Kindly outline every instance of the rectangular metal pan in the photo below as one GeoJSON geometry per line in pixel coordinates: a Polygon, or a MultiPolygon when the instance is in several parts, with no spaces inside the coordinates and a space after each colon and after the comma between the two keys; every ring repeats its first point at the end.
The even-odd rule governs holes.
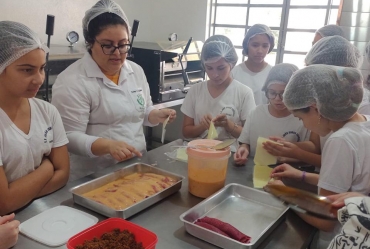
{"type": "Polygon", "coordinates": [[[235,249],[252,249],[257,248],[260,243],[268,236],[277,225],[285,219],[285,214],[288,209],[283,203],[275,198],[271,195],[262,191],[238,184],[230,184],[181,215],[180,218],[184,223],[186,231],[192,235],[222,248],[235,249]],[[197,219],[205,216],[216,218],[230,224],[245,234],[251,237],[251,242],[247,244],[228,238],[194,224],[197,219]]]}
{"type": "Polygon", "coordinates": [[[181,188],[184,177],[149,165],[140,163],[135,163],[137,164],[130,165],[114,172],[77,186],[68,190],[72,193],[74,202],[78,204],[108,217],[117,217],[125,219],[143,210],[157,202],[176,192],[181,188]],[[123,210],[116,210],[95,201],[82,196],[83,194],[100,187],[106,184],[133,173],[153,173],[171,177],[175,179],[176,183],[168,188],[161,191],[123,210]]]}

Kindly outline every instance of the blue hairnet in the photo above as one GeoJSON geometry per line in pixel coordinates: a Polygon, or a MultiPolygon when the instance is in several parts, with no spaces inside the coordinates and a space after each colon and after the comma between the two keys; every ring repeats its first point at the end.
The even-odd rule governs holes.
{"type": "Polygon", "coordinates": [[[49,51],[48,46],[44,45],[36,33],[23,24],[17,22],[7,21],[0,21],[0,75],[4,70],[5,68],[26,54],[38,48],[43,49],[46,53],[49,51]]]}
{"type": "Polygon", "coordinates": [[[307,54],[305,60],[305,64],[308,66],[314,64],[322,64],[339,66],[359,68],[362,63],[362,56],[359,50],[347,40],[340,36],[331,36],[320,39],[317,43],[316,42],[307,54]]]}
{"type": "Polygon", "coordinates": [[[267,91],[268,86],[272,84],[277,83],[286,85],[289,81],[294,72],[298,70],[298,67],[292,64],[288,63],[282,63],[276,65],[272,67],[269,73],[262,89],[262,91],[267,91]]]}
{"type": "Polygon", "coordinates": [[[340,27],[336,25],[327,25],[323,27],[322,27],[315,32],[318,33],[323,37],[325,37],[337,35],[345,38],[344,32],[341,27],[340,27]]]}
{"type": "Polygon", "coordinates": [[[322,116],[330,120],[339,122],[348,120],[356,113],[363,98],[363,91],[362,74],[358,69],[346,67],[341,67],[326,65],[312,65],[295,72],[285,89],[283,97],[283,101],[286,107],[290,110],[295,110],[305,108],[310,106],[315,103],[319,112],[322,116]]]}
{"type": "Polygon", "coordinates": [[[201,60],[203,64],[210,61],[217,61],[221,58],[223,58],[230,64],[232,69],[236,64],[238,60],[238,57],[236,51],[231,41],[228,37],[221,35],[214,35],[207,39],[204,44],[201,53],[201,60]]]}
{"type": "Polygon", "coordinates": [[[265,34],[268,36],[270,43],[270,47],[268,53],[270,53],[274,47],[275,45],[275,38],[270,28],[267,26],[263,24],[256,24],[249,28],[249,29],[245,36],[242,44],[243,48],[243,54],[247,56],[248,52],[248,48],[249,40],[256,35],[261,34],[265,34]]]}
{"type": "Polygon", "coordinates": [[[104,13],[111,13],[115,14],[123,19],[123,21],[127,24],[129,33],[131,32],[131,28],[127,17],[120,6],[115,2],[111,0],[99,0],[94,6],[85,12],[85,15],[82,21],[83,27],[83,32],[84,34],[88,33],[88,27],[91,20],[104,13]]]}

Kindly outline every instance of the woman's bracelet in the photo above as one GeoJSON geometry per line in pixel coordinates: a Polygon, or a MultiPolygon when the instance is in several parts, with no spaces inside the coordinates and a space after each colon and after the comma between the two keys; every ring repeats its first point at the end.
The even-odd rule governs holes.
{"type": "Polygon", "coordinates": [[[304,182],[305,182],[306,174],[305,170],[304,172],[303,170],[301,181],[304,182]]]}

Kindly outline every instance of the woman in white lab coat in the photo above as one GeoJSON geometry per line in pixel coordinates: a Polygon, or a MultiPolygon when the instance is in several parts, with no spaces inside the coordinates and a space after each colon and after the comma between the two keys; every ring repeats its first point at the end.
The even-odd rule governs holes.
{"type": "Polygon", "coordinates": [[[170,122],[175,118],[176,114],[175,110],[166,109],[158,110],[153,107],[148,84],[144,73],[141,67],[126,59],[130,46],[130,29],[128,21],[124,13],[118,4],[109,0],[100,0],[92,8],[87,11],[83,20],[83,30],[88,52],[79,60],[70,66],[58,76],[53,87],[53,93],[52,102],[60,112],[67,134],[69,141],[68,149],[71,154],[71,179],[84,176],[97,170],[102,167],[106,167],[130,158],[134,155],[139,156],[146,150],[145,137],[143,131],[143,125],[154,126],[170,117],[170,122]]]}
{"type": "MultiPolygon", "coordinates": [[[[0,216],[4,215],[23,207],[34,199],[55,191],[65,185],[69,176],[69,161],[67,147],[68,142],[59,113],[54,106],[42,100],[34,98],[43,82],[45,77],[44,69],[46,61],[46,53],[48,49],[34,32],[21,23],[6,21],[1,21],[0,26],[0,160],[0,216]]],[[[12,220],[11,215],[4,222],[12,220]]],[[[0,244],[3,242],[0,237],[0,244]]]]}
{"type": "Polygon", "coordinates": [[[262,88],[267,78],[268,74],[272,67],[265,60],[266,55],[271,52],[274,47],[275,41],[274,35],[269,27],[263,24],[254,24],[248,31],[243,41],[243,54],[247,56],[247,60],[238,65],[234,67],[231,73],[233,78],[238,81],[242,83],[252,89],[254,96],[255,102],[257,106],[261,104],[267,104],[268,100],[262,90],[262,88]]]}

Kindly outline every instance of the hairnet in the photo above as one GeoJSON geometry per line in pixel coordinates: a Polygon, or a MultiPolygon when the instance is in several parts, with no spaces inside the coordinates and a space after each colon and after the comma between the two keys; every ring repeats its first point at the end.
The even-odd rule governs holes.
{"type": "Polygon", "coordinates": [[[340,36],[332,36],[320,39],[317,43],[316,42],[307,54],[305,60],[305,64],[308,66],[314,64],[322,64],[339,66],[359,68],[362,63],[362,56],[359,50],[347,40],[340,36]]]}
{"type": "Polygon", "coordinates": [[[370,63],[370,40],[367,44],[366,49],[366,57],[369,63],[370,63]]]}
{"type": "Polygon", "coordinates": [[[85,15],[82,21],[84,34],[89,32],[88,31],[88,27],[91,20],[104,13],[111,13],[115,14],[123,19],[123,21],[127,24],[129,33],[131,32],[131,28],[130,26],[127,18],[121,7],[118,4],[111,0],[99,0],[94,6],[85,12],[85,15]]]}
{"type": "Polygon", "coordinates": [[[46,53],[49,51],[48,46],[44,45],[36,33],[23,24],[17,22],[7,21],[0,21],[0,74],[3,72],[5,68],[21,57],[30,52],[38,48],[43,49],[46,53]]]}
{"type": "Polygon", "coordinates": [[[353,68],[324,65],[312,65],[298,71],[293,75],[285,89],[283,97],[283,102],[289,110],[295,110],[305,108],[310,106],[315,103],[319,112],[322,116],[330,120],[339,122],[348,120],[355,114],[358,109],[363,97],[363,88],[361,72],[357,69],[353,68]]]}
{"type": "Polygon", "coordinates": [[[322,27],[315,32],[318,33],[323,37],[333,36],[337,35],[342,37],[346,37],[344,36],[344,32],[341,27],[337,26],[338,25],[334,25],[330,24],[332,25],[327,25],[322,27]]]}
{"type": "Polygon", "coordinates": [[[249,40],[255,36],[256,35],[261,34],[265,34],[268,36],[270,43],[270,47],[268,53],[270,53],[274,47],[275,45],[275,38],[270,28],[267,26],[263,24],[256,24],[249,28],[249,29],[245,36],[242,44],[243,48],[243,54],[246,55],[248,54],[248,48],[249,40]]]}
{"type": "Polygon", "coordinates": [[[201,60],[203,64],[209,62],[213,62],[217,61],[221,58],[223,58],[230,64],[232,69],[236,64],[238,60],[238,57],[235,49],[231,41],[228,37],[221,35],[214,35],[207,39],[204,44],[201,53],[201,60]]]}
{"type": "Polygon", "coordinates": [[[282,84],[286,85],[289,81],[294,72],[298,70],[298,67],[292,64],[288,63],[282,63],[276,65],[272,67],[269,73],[262,89],[262,91],[266,91],[268,87],[272,84],[282,84]]]}

